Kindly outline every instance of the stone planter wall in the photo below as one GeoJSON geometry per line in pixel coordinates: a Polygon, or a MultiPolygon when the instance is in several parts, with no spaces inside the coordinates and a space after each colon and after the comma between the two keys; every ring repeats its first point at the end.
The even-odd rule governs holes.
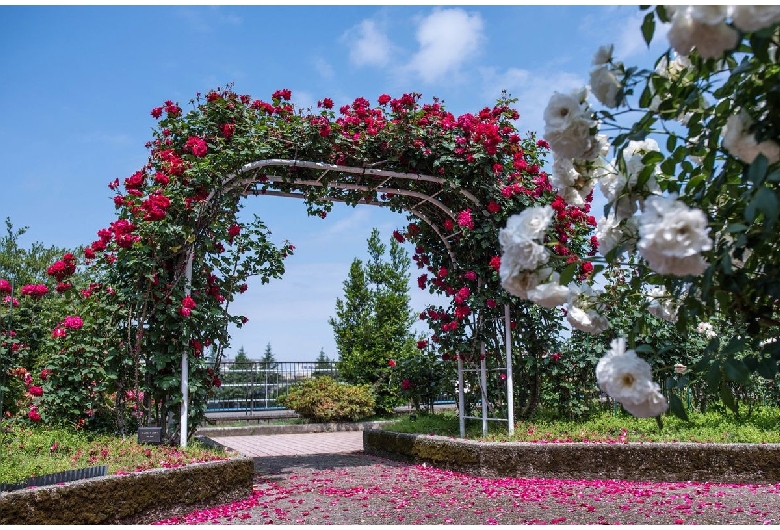
{"type": "Polygon", "coordinates": [[[365,453],[418,463],[425,462],[441,468],[487,477],[520,477],[578,479],[611,479],[666,482],[680,482],[689,481],[704,482],[769,484],[780,483],[780,444],[753,445],[749,444],[640,443],[618,444],[551,443],[547,444],[504,442],[483,442],[437,436],[414,434],[369,429],[363,431],[363,444],[365,453]]]}
{"type": "Polygon", "coordinates": [[[251,458],[238,458],[223,461],[211,462],[170,469],[159,469],[119,476],[115,475],[73,482],[60,485],[39,487],[0,494],[0,525],[21,524],[50,525],[59,524],[145,523],[171,516],[179,509],[194,506],[211,506],[228,503],[251,495],[255,467],[251,458]]]}

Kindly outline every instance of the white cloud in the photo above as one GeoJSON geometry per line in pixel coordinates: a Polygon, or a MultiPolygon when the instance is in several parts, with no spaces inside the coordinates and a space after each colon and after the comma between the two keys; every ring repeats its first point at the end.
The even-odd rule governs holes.
{"type": "Polygon", "coordinates": [[[366,19],[359,24],[351,28],[342,36],[342,40],[349,44],[350,52],[349,56],[350,62],[356,66],[371,66],[382,67],[388,64],[393,46],[389,39],[373,20],[366,19]]]}
{"type": "Polygon", "coordinates": [[[335,73],[333,66],[327,61],[320,57],[318,57],[313,60],[314,66],[315,71],[323,78],[330,79],[334,77],[335,73]]]}
{"type": "Polygon", "coordinates": [[[478,54],[481,44],[484,39],[483,30],[484,25],[481,15],[477,13],[470,14],[463,10],[457,9],[436,9],[419,23],[416,35],[420,48],[408,64],[408,68],[421,77],[423,81],[428,83],[438,80],[447,74],[456,73],[463,63],[478,54]]]}

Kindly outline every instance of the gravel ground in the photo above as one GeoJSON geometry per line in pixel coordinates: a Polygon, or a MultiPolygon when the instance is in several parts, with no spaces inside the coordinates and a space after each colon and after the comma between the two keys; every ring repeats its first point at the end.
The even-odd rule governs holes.
{"type": "Polygon", "coordinates": [[[254,493],[250,498],[229,504],[178,515],[167,520],[155,519],[161,524],[447,524],[471,525],[504,524],[738,524],[744,525],[780,524],[780,485],[750,485],[695,483],[660,483],[607,480],[576,480],[501,478],[480,478],[421,465],[412,465],[359,453],[349,454],[257,458],[254,493]]]}

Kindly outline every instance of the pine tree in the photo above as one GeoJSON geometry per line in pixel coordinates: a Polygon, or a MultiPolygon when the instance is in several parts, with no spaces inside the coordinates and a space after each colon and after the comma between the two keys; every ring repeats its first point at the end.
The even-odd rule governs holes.
{"type": "Polygon", "coordinates": [[[264,380],[270,383],[276,383],[280,380],[280,375],[278,372],[278,363],[273,354],[270,341],[266,346],[263,356],[260,361],[260,369],[265,372],[264,380]]]}
{"type": "Polygon", "coordinates": [[[411,261],[407,253],[394,238],[390,240],[389,261],[386,256],[389,248],[380,241],[379,231],[375,228],[367,241],[369,258],[365,265],[357,258],[352,262],[348,278],[344,282],[344,300],[339,298],[336,302],[336,317],[328,319],[334,331],[339,356],[338,371],[340,379],[351,384],[371,384],[377,397],[377,412],[387,412],[402,402],[389,387],[390,359],[404,358],[414,353],[415,337],[410,331],[414,318],[410,305],[409,286],[409,269],[411,261]]]}
{"type": "Polygon", "coordinates": [[[322,347],[317,358],[315,361],[314,368],[312,375],[314,377],[322,376],[324,375],[333,376],[332,362],[329,358],[325,353],[322,347]]]}

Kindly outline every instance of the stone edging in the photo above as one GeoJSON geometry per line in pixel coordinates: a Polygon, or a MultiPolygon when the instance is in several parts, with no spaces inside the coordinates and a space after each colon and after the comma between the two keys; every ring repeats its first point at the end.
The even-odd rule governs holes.
{"type": "Polygon", "coordinates": [[[25,524],[48,525],[55,524],[146,523],[168,517],[178,510],[192,511],[195,506],[202,507],[218,505],[249,497],[252,491],[254,475],[254,464],[251,458],[234,458],[228,460],[194,464],[180,468],[156,469],[143,472],[81,480],[60,485],[39,487],[0,494],[0,525],[25,524]]]}
{"type": "Polygon", "coordinates": [[[441,468],[487,477],[525,477],[571,479],[610,479],[663,482],[703,482],[769,484],[780,483],[780,444],[706,444],[684,443],[639,443],[617,444],[485,442],[429,435],[401,433],[366,428],[363,432],[364,453],[412,462],[426,462],[441,468]]]}
{"type": "Polygon", "coordinates": [[[350,431],[364,430],[369,428],[373,429],[377,429],[387,422],[381,421],[376,421],[372,422],[334,423],[316,423],[281,425],[262,425],[235,427],[231,427],[199,428],[196,433],[197,436],[207,437],[212,436],[253,436],[260,435],[293,434],[350,431]]]}

